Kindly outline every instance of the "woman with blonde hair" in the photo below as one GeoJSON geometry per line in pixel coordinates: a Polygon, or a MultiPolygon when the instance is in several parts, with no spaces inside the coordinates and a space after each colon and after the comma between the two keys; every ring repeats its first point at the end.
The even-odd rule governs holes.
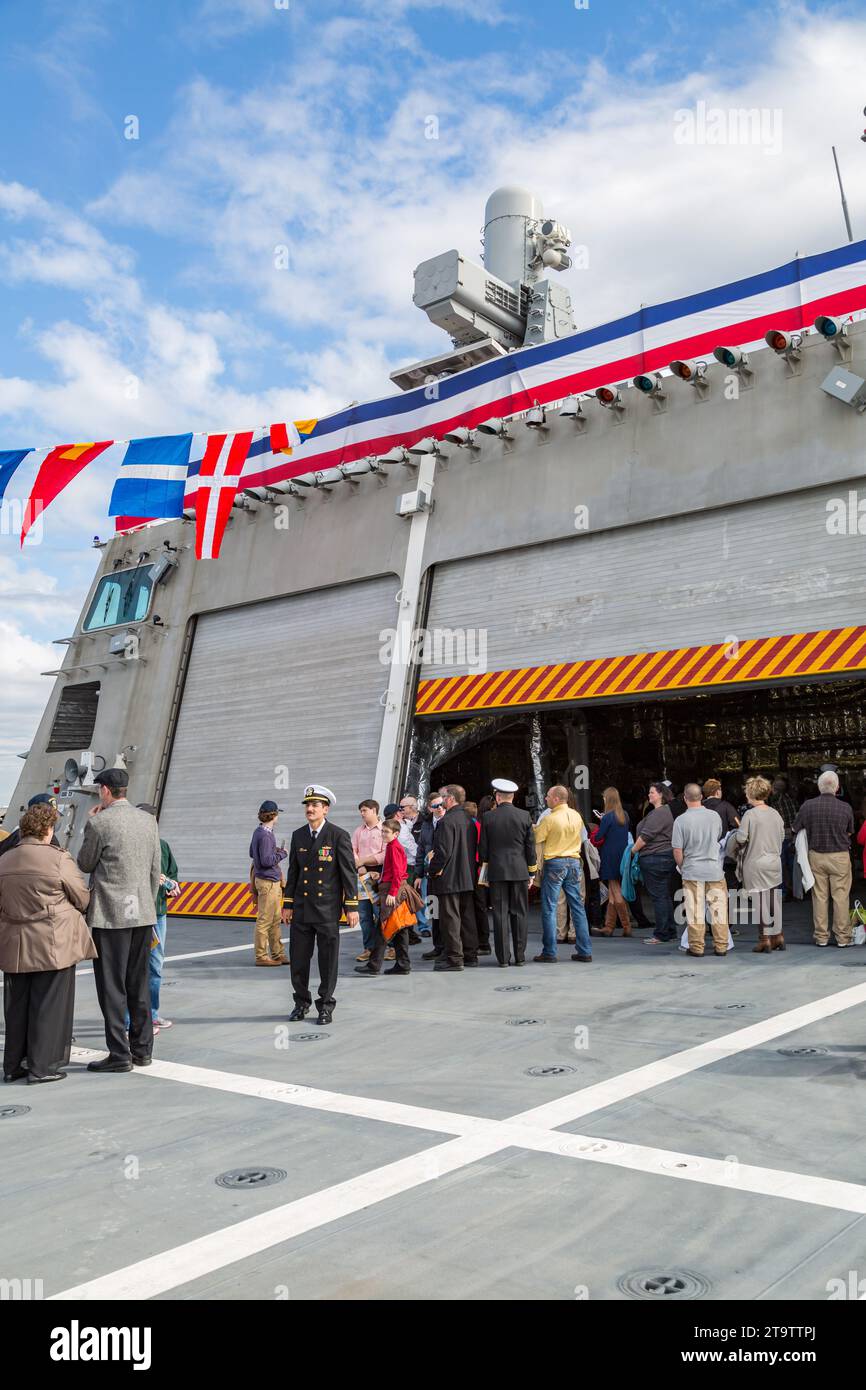
{"type": "Polygon", "coordinates": [[[98,955],[83,916],[91,896],[70,853],[50,841],[59,815],[54,805],[40,804],[28,809],[20,820],[20,843],[0,859],[0,969],[4,974],[4,1007],[6,1031],[3,1061],[4,1081],[11,1082],[27,1077],[29,1084],[57,1081],[66,1077],[61,1068],[69,1062],[73,1022],[75,965],[98,955]]]}
{"type": "Polygon", "coordinates": [[[749,896],[750,903],[755,905],[758,922],[758,944],[752,949],[756,953],[786,949],[782,932],[781,907],[783,874],[781,854],[785,835],[784,820],[768,803],[773,788],[766,778],[758,776],[747,779],[745,790],[749,808],[728,841],[728,855],[733,850],[737,856],[743,887],[749,896]]]}
{"type": "Polygon", "coordinates": [[[629,819],[623,807],[618,789],[614,787],[607,787],[603,793],[603,814],[599,824],[595,843],[600,852],[599,878],[607,885],[608,895],[603,928],[591,928],[593,935],[612,936],[618,919],[625,937],[633,935],[628,906],[622,894],[620,864],[628,843],[629,831],[629,819]]]}

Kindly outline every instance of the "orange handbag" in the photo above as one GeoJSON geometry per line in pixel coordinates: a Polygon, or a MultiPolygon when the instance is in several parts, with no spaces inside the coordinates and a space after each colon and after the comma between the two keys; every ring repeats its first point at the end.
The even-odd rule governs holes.
{"type": "Polygon", "coordinates": [[[386,941],[390,940],[397,932],[405,927],[416,925],[417,918],[405,902],[400,902],[381,927],[382,934],[386,941]]]}

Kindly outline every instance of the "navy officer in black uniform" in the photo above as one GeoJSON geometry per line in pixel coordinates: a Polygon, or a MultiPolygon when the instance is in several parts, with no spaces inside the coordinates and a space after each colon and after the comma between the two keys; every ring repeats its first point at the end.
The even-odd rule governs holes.
{"type": "Polygon", "coordinates": [[[492,785],[495,795],[496,807],[485,814],[482,820],[479,853],[480,861],[486,865],[494,925],[494,943],[498,964],[502,967],[509,965],[509,934],[514,952],[514,965],[524,965],[528,926],[527,920],[529,883],[537,868],[537,852],[531,818],[527,811],[517,808],[512,804],[519,785],[507,779],[494,779],[492,785]]]}
{"type": "Polygon", "coordinates": [[[335,796],[326,786],[310,785],[305,788],[302,800],[306,809],[307,824],[295,830],[291,838],[281,920],[290,925],[290,965],[295,1006],[289,1021],[303,1020],[313,1003],[309,987],[310,965],[315,942],[317,948],[320,983],[317,1003],[318,1021],[321,1025],[331,1024],[335,1001],[334,997],[339,963],[339,921],[345,907],[349,927],[358,926],[357,872],[349,831],[327,823],[327,813],[335,803],[335,796]]]}

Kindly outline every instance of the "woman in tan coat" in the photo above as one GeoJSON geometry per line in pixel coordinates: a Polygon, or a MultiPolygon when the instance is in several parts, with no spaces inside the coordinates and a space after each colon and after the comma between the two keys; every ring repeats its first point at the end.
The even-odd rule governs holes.
{"type": "Polygon", "coordinates": [[[5,1049],[3,1062],[4,1080],[10,1083],[26,1076],[30,1085],[62,1079],[66,1074],[59,1069],[69,1062],[73,1023],[75,966],[82,960],[96,958],[96,950],[82,914],[89,904],[89,890],[69,853],[50,843],[59,813],[48,803],[29,808],[20,821],[21,843],[0,859],[0,969],[4,974],[5,1049]]]}
{"type": "Polygon", "coordinates": [[[782,885],[783,881],[781,853],[785,835],[784,823],[781,816],[768,803],[773,788],[767,779],[756,775],[747,781],[745,789],[749,809],[727,843],[727,855],[732,858],[732,850],[739,858],[738,869],[754,915],[758,918],[758,944],[751,949],[756,953],[786,949],[782,928],[782,885]]]}

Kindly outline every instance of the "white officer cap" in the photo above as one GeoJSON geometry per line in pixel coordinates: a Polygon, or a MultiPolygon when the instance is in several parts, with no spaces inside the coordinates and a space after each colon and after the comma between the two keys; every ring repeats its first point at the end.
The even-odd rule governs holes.
{"type": "Polygon", "coordinates": [[[506,793],[515,793],[518,789],[518,784],[506,779],[498,778],[492,780],[491,785],[494,790],[506,793]]]}
{"type": "Polygon", "coordinates": [[[320,800],[325,802],[332,806],[336,805],[336,799],[334,793],[328,788],[319,784],[312,784],[305,787],[302,799],[302,804],[312,800],[320,800]]]}

